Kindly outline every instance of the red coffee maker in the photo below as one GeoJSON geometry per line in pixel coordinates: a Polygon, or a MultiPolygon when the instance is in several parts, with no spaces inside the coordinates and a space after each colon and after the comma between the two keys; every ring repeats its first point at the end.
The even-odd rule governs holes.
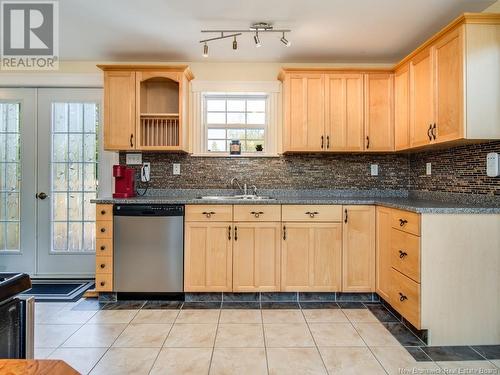
{"type": "Polygon", "coordinates": [[[113,198],[127,198],[136,196],[135,187],[135,170],[126,166],[122,165],[113,165],[113,176],[115,179],[115,191],[113,194],[113,198]]]}

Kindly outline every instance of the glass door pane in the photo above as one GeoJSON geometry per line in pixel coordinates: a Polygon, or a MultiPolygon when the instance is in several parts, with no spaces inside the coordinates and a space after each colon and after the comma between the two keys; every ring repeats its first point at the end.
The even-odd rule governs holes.
{"type": "Polygon", "coordinates": [[[38,201],[38,221],[39,225],[38,248],[38,275],[46,275],[91,276],[95,269],[95,205],[89,202],[96,197],[99,147],[98,137],[101,124],[101,103],[102,89],[40,89],[38,97],[38,118],[39,124],[38,149],[38,191],[46,192],[50,198],[38,201]]]}
{"type": "Polygon", "coordinates": [[[35,195],[35,120],[34,116],[35,94],[35,89],[0,89],[0,272],[25,272],[31,274],[35,272],[35,244],[36,227],[35,214],[36,210],[35,195]]]}

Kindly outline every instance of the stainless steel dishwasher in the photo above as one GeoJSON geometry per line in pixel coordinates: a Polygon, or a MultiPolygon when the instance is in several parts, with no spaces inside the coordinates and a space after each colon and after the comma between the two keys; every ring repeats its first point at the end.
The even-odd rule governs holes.
{"type": "Polygon", "coordinates": [[[164,205],[160,204],[148,205],[118,204],[113,207],[114,219],[114,262],[113,266],[114,290],[118,292],[165,293],[176,293],[183,292],[183,259],[184,205],[164,205]]]}

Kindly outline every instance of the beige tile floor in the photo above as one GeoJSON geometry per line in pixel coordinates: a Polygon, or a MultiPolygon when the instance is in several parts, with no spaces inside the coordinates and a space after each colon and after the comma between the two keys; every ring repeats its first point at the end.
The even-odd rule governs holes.
{"type": "Polygon", "coordinates": [[[442,369],[452,373],[458,369],[487,373],[500,373],[500,361],[438,362],[416,362],[413,358],[378,321],[369,310],[334,309],[330,310],[122,310],[76,311],[70,309],[77,303],[36,303],[35,358],[63,359],[83,374],[208,374],[212,375],[225,374],[268,374],[272,375],[291,374],[311,375],[316,374],[400,374],[403,367],[413,373],[428,373],[442,369]]]}

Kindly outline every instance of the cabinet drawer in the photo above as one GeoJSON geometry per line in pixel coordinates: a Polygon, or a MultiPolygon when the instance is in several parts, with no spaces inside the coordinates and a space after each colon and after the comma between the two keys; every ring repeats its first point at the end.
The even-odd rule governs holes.
{"type": "Polygon", "coordinates": [[[410,278],[420,283],[420,237],[392,228],[391,237],[391,266],[410,278]]]}
{"type": "Polygon", "coordinates": [[[234,221],[246,221],[250,222],[261,221],[259,222],[265,221],[269,222],[276,221],[281,221],[281,205],[234,205],[234,221]]]}
{"type": "Polygon", "coordinates": [[[420,216],[419,214],[406,211],[398,210],[392,210],[392,227],[415,235],[420,236],[420,216]]]}
{"type": "Polygon", "coordinates": [[[96,288],[95,286],[96,291],[107,292],[111,292],[113,289],[113,279],[112,274],[104,274],[100,273],[95,275],[95,281],[96,288]]]}
{"type": "Polygon", "coordinates": [[[96,256],[96,271],[95,269],[96,274],[112,274],[113,272],[113,258],[109,256],[96,256]]]}
{"type": "Polygon", "coordinates": [[[113,222],[111,221],[96,221],[96,238],[109,238],[109,239],[113,237],[113,222]]]}
{"type": "Polygon", "coordinates": [[[113,218],[113,205],[99,204],[97,205],[96,206],[96,220],[112,220],[113,218]]]}
{"type": "Polygon", "coordinates": [[[282,205],[282,220],[291,222],[296,221],[305,222],[309,221],[324,222],[340,222],[342,219],[342,206],[338,205],[282,205]]]}
{"type": "Polygon", "coordinates": [[[113,242],[111,238],[97,238],[96,241],[96,256],[110,256],[110,258],[113,254],[113,242]]]}
{"type": "Polygon", "coordinates": [[[215,222],[222,221],[232,221],[232,205],[190,205],[186,206],[185,219],[187,221],[211,221],[215,222]]]}
{"type": "Polygon", "coordinates": [[[420,329],[420,284],[417,283],[394,269],[392,269],[392,276],[391,278],[392,282],[390,303],[402,316],[418,329],[420,329]]]}

